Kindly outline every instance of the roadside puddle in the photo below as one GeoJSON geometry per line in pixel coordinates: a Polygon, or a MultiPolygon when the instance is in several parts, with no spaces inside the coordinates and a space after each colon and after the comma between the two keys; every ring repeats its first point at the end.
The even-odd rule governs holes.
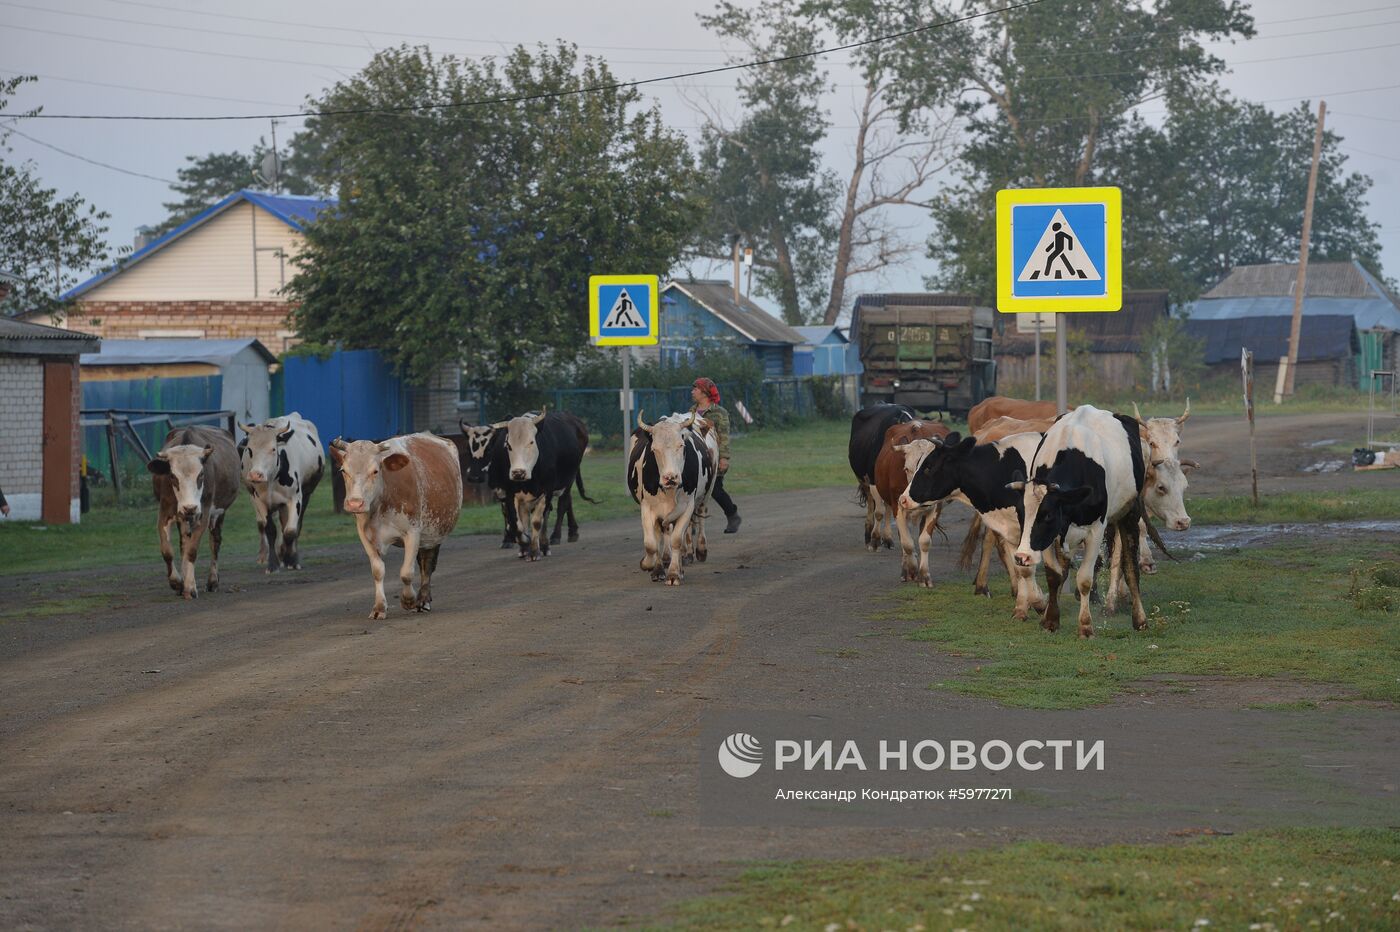
{"type": "Polygon", "coordinates": [[[1200,551],[1221,550],[1254,545],[1278,540],[1282,537],[1305,537],[1311,539],[1334,539],[1372,533],[1400,533],[1400,520],[1362,520],[1356,521],[1254,525],[1218,525],[1194,526],[1185,532],[1173,533],[1168,540],[1168,545],[1177,544],[1173,549],[1192,549],[1200,551]]]}

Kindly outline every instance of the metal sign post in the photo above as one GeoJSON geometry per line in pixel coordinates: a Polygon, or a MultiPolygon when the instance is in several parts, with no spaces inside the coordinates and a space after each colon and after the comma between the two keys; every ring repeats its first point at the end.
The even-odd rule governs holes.
{"type": "Polygon", "coordinates": [[[591,341],[597,346],[617,346],[621,354],[622,384],[619,402],[623,417],[622,445],[625,463],[628,451],[627,440],[633,428],[633,400],[630,382],[630,346],[658,344],[660,297],[659,277],[654,275],[596,275],[589,278],[589,329],[591,341]]]}
{"type": "Polygon", "coordinates": [[[1122,308],[1122,271],[1121,191],[1114,187],[1082,188],[1007,189],[997,192],[997,305],[1001,313],[1054,312],[1056,336],[1056,407],[1062,415],[1068,410],[1068,349],[1066,312],[1113,312],[1122,308]]]}

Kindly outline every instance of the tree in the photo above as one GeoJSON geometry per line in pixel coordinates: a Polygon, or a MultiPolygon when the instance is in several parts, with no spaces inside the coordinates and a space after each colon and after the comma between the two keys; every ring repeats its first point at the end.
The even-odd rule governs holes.
{"type": "MultiPolygon", "coordinates": [[[[1136,123],[1129,143],[1108,158],[1106,180],[1131,189],[1134,197],[1125,200],[1125,255],[1129,256],[1128,274],[1136,280],[1164,283],[1181,299],[1190,299],[1239,265],[1297,261],[1317,112],[1308,102],[1278,114],[1261,105],[1237,100],[1219,90],[1176,103],[1161,129],[1136,123]]],[[[1311,258],[1317,261],[1357,259],[1380,276],[1378,225],[1366,218],[1366,195],[1372,184],[1370,177],[1346,170],[1346,156],[1340,152],[1341,137],[1329,130],[1323,138],[1312,225],[1311,258]]]]}
{"type": "Polygon", "coordinates": [[[317,118],[327,167],[333,165],[340,206],[308,226],[298,272],[288,285],[300,334],[310,342],[382,349],[410,381],[421,383],[445,360],[462,359],[480,380],[516,387],[541,362],[573,360],[586,345],[587,277],[623,271],[667,273],[700,220],[694,173],[684,139],[662,125],[657,108],[644,109],[635,89],[618,87],[606,64],[562,44],[553,50],[516,48],[501,63],[435,56],[425,48],[402,47],[381,52],[357,75],[330,88],[315,105],[320,110],[355,110],[317,118]],[[429,108],[388,113],[382,109],[407,107],[429,108]]]}
{"type": "MultiPolygon", "coordinates": [[[[703,256],[728,260],[735,237],[755,247],[754,265],[759,291],[777,301],[788,324],[801,325],[817,318],[826,299],[832,244],[836,236],[830,212],[840,187],[834,173],[823,170],[817,148],[829,124],[819,102],[828,80],[813,58],[799,58],[743,70],[737,88],[745,112],[738,121],[729,121],[713,105],[700,108],[705,121],[699,147],[703,197],[710,208],[695,248],[703,256]]],[[[740,42],[747,50],[743,60],[782,58],[818,49],[818,29],[798,16],[796,0],[773,0],[748,9],[723,0],[713,14],[699,16],[701,23],[721,37],[740,42]]]]}
{"type": "MultiPolygon", "coordinates": [[[[1058,0],[935,30],[936,40],[899,44],[889,53],[898,60],[900,83],[910,107],[941,100],[955,102],[968,127],[958,184],[941,192],[931,211],[939,230],[929,241],[927,253],[941,263],[930,284],[970,291],[989,301],[994,294],[994,191],[1017,186],[1075,186],[1097,183],[1103,153],[1120,145],[1132,126],[1132,113],[1145,102],[1162,99],[1172,104],[1198,94],[1225,63],[1205,50],[1203,41],[1253,35],[1252,20],[1239,0],[1163,0],[1150,6],[1140,0],[1058,0]]],[[[965,4],[965,11],[987,8],[983,2],[965,4]]]]}
{"type": "MultiPolygon", "coordinates": [[[[235,152],[210,153],[204,156],[186,155],[187,165],[177,169],[178,182],[171,187],[181,199],[163,204],[168,212],[167,217],[154,230],[159,235],[171,230],[237,191],[243,189],[269,190],[270,186],[259,174],[260,167],[270,148],[264,138],[260,138],[249,153],[235,152]]],[[[307,195],[318,193],[322,188],[314,176],[317,165],[313,154],[319,147],[314,130],[304,130],[293,137],[291,142],[279,146],[281,169],[277,190],[292,194],[307,195]],[[310,151],[305,156],[300,152],[304,148],[310,151]]]]}
{"type": "MultiPolygon", "coordinates": [[[[5,316],[33,310],[52,312],[62,310],[60,295],[79,282],[87,270],[108,260],[106,240],[108,214],[85,202],[78,194],[60,198],[56,190],[43,187],[31,162],[16,163],[6,142],[9,133],[0,127],[0,269],[21,279],[0,307],[5,316]]],[[[27,76],[0,80],[0,112],[6,109],[10,98],[21,85],[36,79],[27,76]]],[[[38,108],[23,115],[38,114],[38,108]]]]}

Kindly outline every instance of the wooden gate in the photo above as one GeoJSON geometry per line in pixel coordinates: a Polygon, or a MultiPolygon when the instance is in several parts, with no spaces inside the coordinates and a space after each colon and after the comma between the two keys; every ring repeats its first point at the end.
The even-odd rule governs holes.
{"type": "Polygon", "coordinates": [[[71,361],[44,362],[41,520],[47,524],[67,524],[71,522],[72,486],[72,474],[74,458],[73,437],[73,388],[74,366],[71,361]]]}

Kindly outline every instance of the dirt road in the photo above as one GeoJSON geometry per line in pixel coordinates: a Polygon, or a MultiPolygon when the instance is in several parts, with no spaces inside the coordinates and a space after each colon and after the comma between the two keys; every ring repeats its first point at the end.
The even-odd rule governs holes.
{"type": "MultiPolygon", "coordinates": [[[[974,661],[905,640],[878,612],[898,576],[898,558],[859,549],[859,511],[846,488],[772,495],[745,501],[743,534],[711,537],[711,562],[694,568],[678,591],[651,584],[636,567],[641,548],[635,519],[584,526],[582,540],[537,565],[523,565],[488,536],[457,540],[443,550],[432,615],[392,614],[387,622],[369,622],[370,579],[358,547],[312,554],[305,571],[268,578],[251,565],[224,568],[226,590],[186,605],[172,599],[155,565],[46,578],[0,577],[5,604],[54,592],[119,593],[120,606],[84,614],[0,623],[0,926],[7,928],[366,928],[554,927],[619,922],[718,886],[746,858],[897,855],[1027,836],[1082,840],[1163,838],[1171,826],[1156,818],[1096,820],[1088,809],[1052,826],[997,820],[964,830],[711,828],[699,823],[696,770],[700,721],[714,707],[885,714],[999,713],[988,703],[927,688],[974,661]]],[[[1189,448],[1218,482],[1239,470],[1232,428],[1193,420],[1189,448]]],[[[1141,754],[1191,754],[1193,734],[1141,735],[1141,754]]],[[[1240,701],[1229,688],[1213,701],[1208,683],[1198,694],[1149,697],[1201,710],[1240,701]]],[[[1335,416],[1272,429],[1269,444],[1292,450],[1292,435],[1337,427],[1335,416]]],[[[1278,480],[1296,488],[1338,477],[1296,477],[1289,465],[1278,480]]],[[[935,576],[953,576],[948,546],[936,550],[935,576]]],[[[1392,763],[1377,756],[1360,762],[1365,773],[1392,763]]]]}

